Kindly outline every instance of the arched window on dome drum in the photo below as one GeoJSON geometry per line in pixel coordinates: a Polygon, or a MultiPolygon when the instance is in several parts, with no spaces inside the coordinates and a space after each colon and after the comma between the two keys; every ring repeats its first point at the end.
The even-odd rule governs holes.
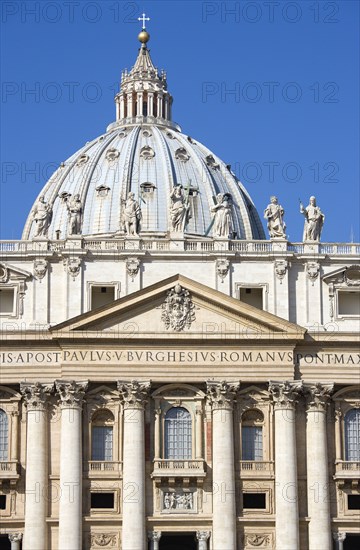
{"type": "Polygon", "coordinates": [[[345,461],[360,461],[360,409],[352,409],[348,411],[345,417],[345,461]]]}
{"type": "Polygon", "coordinates": [[[92,419],[91,438],[91,460],[96,461],[113,461],[113,428],[114,418],[111,412],[106,410],[96,412],[92,419]]]}
{"type": "Polygon", "coordinates": [[[242,425],[241,429],[242,437],[242,460],[261,461],[263,460],[263,426],[262,426],[264,418],[262,413],[257,410],[248,410],[242,416],[242,425]]]}
{"type": "Polygon", "coordinates": [[[0,410],[0,461],[7,461],[8,459],[8,418],[6,412],[1,409],[0,410]]]}
{"type": "Polygon", "coordinates": [[[165,459],[192,459],[192,421],[189,411],[181,407],[172,407],[167,413],[165,417],[165,459]]]}

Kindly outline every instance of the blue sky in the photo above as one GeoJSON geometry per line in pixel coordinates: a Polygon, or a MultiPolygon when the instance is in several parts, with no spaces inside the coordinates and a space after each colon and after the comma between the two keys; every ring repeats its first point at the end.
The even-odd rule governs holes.
{"type": "Polygon", "coordinates": [[[151,2],[83,1],[2,1],[1,8],[2,93],[1,110],[1,239],[19,239],[25,220],[38,193],[56,167],[87,142],[104,132],[107,125],[115,119],[114,97],[123,67],[130,69],[137,55],[140,25],[136,18],[144,11],[152,18],[147,27],[151,35],[149,46],[154,63],[167,71],[169,89],[174,97],[173,117],[185,133],[203,142],[232,167],[251,195],[261,216],[271,194],[276,194],[284,208],[289,238],[295,242],[301,240],[303,219],[298,210],[298,197],[305,203],[313,193],[326,216],[322,240],[328,242],[359,241],[359,3],[355,1],[222,1],[151,2]]]}

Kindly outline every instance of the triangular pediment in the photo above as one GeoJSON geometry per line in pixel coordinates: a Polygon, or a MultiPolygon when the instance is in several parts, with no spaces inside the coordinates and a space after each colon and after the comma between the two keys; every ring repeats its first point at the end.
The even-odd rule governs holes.
{"type": "Polygon", "coordinates": [[[9,281],[24,281],[33,275],[29,272],[24,270],[5,262],[0,262],[0,282],[5,283],[9,281]]]}
{"type": "Polygon", "coordinates": [[[249,305],[181,275],[176,275],[119,299],[110,304],[71,319],[52,328],[51,331],[56,337],[77,336],[95,337],[101,333],[101,337],[141,339],[175,339],[228,340],[251,339],[273,340],[277,338],[303,340],[306,329],[269,313],[249,305]]]}

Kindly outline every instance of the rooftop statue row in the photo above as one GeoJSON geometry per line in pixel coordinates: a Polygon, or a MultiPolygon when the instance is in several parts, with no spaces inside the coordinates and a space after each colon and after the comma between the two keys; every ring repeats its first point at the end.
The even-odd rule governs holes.
{"type": "MultiPolygon", "coordinates": [[[[315,196],[311,196],[309,200],[309,205],[305,208],[300,200],[300,213],[304,215],[305,218],[303,236],[303,241],[320,241],[321,234],[325,218],[325,216],[321,211],[320,207],[316,206],[316,200],[315,196]]],[[[286,238],[286,225],[284,219],[284,208],[279,204],[276,196],[272,196],[270,199],[270,203],[266,208],[264,212],[264,218],[267,219],[267,227],[271,238],[286,238]]]]}
{"type": "MultiPolygon", "coordinates": [[[[233,223],[232,198],[229,193],[218,193],[215,199],[215,205],[211,208],[212,220],[206,234],[212,229],[212,237],[229,239],[234,238],[233,223]]],[[[181,185],[175,185],[169,195],[170,203],[170,232],[175,233],[184,233],[191,216],[189,193],[189,187],[186,192],[181,185]]],[[[325,218],[320,208],[316,204],[315,196],[311,196],[307,208],[300,201],[300,213],[304,215],[305,219],[303,237],[303,241],[319,241],[325,218]]],[[[141,208],[133,192],[129,192],[126,200],[123,201],[122,216],[122,228],[127,236],[137,237],[140,231],[142,215],[141,208]]],[[[277,197],[272,196],[269,203],[264,212],[264,217],[267,221],[268,232],[271,238],[286,238],[286,225],[284,219],[284,209],[278,202],[277,197]]],[[[46,237],[52,220],[52,207],[46,201],[44,196],[40,196],[32,212],[33,221],[36,225],[34,237],[46,237]]],[[[81,235],[82,217],[83,206],[80,195],[67,196],[66,204],[68,215],[68,236],[75,235],[81,235]]]]}

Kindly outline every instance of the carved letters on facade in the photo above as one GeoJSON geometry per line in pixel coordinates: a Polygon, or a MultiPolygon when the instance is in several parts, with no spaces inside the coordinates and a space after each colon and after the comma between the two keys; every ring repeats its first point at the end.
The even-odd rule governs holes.
{"type": "Polygon", "coordinates": [[[195,306],[191,299],[189,291],[183,288],[178,283],[173,288],[167,291],[167,296],[164,302],[160,307],[162,310],[161,319],[167,329],[171,328],[178,332],[190,327],[193,321],[195,321],[195,306]]]}

